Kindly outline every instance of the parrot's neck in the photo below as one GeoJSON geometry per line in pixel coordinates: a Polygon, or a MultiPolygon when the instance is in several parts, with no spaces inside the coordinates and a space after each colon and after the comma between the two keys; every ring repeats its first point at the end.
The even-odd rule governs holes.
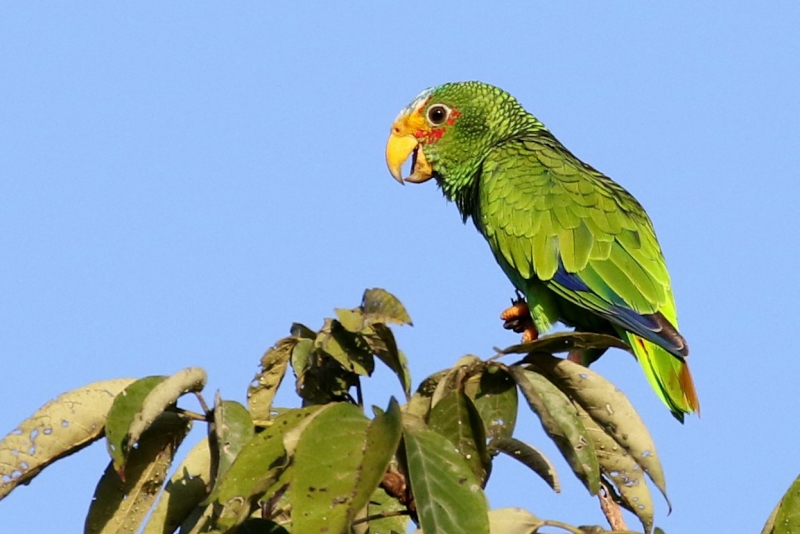
{"type": "Polygon", "coordinates": [[[465,169],[464,171],[455,173],[448,173],[447,178],[437,180],[444,195],[447,199],[455,203],[459,211],[464,222],[469,218],[474,215],[477,206],[476,202],[479,182],[480,164],[475,168],[465,169]]]}
{"type": "Polygon", "coordinates": [[[491,144],[474,152],[481,153],[481,157],[464,158],[470,164],[458,167],[439,165],[441,171],[437,181],[447,199],[455,203],[465,223],[471,216],[474,220],[479,211],[478,198],[482,169],[487,156],[494,150],[512,140],[533,136],[533,137],[544,136],[552,137],[546,127],[533,116],[523,111],[523,115],[517,117],[514,122],[505,124],[504,133],[492,140],[491,144]]]}

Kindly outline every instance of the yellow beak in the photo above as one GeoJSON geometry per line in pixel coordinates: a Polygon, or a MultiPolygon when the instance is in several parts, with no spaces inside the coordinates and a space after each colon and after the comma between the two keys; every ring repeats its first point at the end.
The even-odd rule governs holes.
{"type": "Polygon", "coordinates": [[[386,160],[390,173],[399,183],[403,184],[402,166],[413,153],[412,168],[412,174],[404,179],[411,183],[422,183],[432,178],[433,174],[432,168],[427,161],[416,137],[408,131],[408,127],[402,117],[393,126],[386,148],[386,160]]]}

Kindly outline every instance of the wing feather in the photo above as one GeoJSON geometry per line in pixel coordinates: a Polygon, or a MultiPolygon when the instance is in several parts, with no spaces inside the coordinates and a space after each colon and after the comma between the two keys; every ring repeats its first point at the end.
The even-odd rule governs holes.
{"type": "Polygon", "coordinates": [[[479,192],[479,227],[489,239],[496,256],[500,255],[525,280],[537,279],[559,296],[675,353],[683,341],[677,331],[674,302],[665,263],[649,218],[636,200],[618,184],[578,160],[551,137],[510,141],[494,150],[483,163],[483,172],[479,192]]]}

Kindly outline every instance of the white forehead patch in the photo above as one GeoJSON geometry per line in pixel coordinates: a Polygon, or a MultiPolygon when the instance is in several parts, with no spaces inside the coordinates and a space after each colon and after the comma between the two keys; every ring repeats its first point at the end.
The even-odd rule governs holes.
{"type": "Polygon", "coordinates": [[[412,113],[418,110],[425,102],[433,92],[435,88],[431,87],[426,89],[419,94],[408,106],[401,110],[395,120],[412,113]]]}

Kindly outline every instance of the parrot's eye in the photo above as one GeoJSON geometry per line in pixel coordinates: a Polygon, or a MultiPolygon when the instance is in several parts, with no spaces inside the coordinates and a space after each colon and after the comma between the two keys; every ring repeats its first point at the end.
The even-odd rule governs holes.
{"type": "Polygon", "coordinates": [[[443,124],[447,119],[450,114],[450,108],[441,104],[437,104],[430,107],[427,112],[427,118],[430,124],[435,126],[443,124]]]}

